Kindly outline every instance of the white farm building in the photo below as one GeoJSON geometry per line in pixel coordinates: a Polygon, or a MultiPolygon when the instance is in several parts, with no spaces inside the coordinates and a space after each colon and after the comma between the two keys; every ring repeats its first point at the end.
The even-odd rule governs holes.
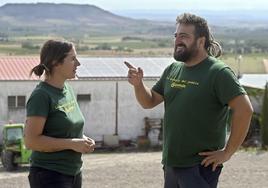
{"type": "MultiPolygon", "coordinates": [[[[104,135],[118,135],[119,140],[136,140],[138,136],[144,135],[144,117],[155,118],[163,118],[164,111],[163,104],[158,106],[154,109],[148,110],[143,109],[136,101],[133,88],[127,81],[127,68],[123,62],[128,61],[134,65],[143,68],[144,72],[144,79],[147,86],[152,86],[159,78],[165,67],[172,63],[173,59],[169,58],[90,58],[80,57],[81,66],[77,69],[77,78],[69,81],[77,95],[77,99],[85,118],[85,134],[91,137],[97,141],[102,141],[104,135]]],[[[25,108],[26,102],[34,88],[40,80],[33,76],[29,78],[29,73],[32,67],[39,64],[39,57],[10,57],[0,57],[0,109],[0,121],[1,125],[10,121],[14,122],[25,122],[25,108]]]]}

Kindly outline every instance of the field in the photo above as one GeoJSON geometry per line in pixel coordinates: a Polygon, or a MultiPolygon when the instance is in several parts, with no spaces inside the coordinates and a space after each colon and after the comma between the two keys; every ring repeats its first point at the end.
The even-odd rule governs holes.
{"type": "MultiPolygon", "coordinates": [[[[129,153],[109,153],[89,154],[83,156],[84,163],[83,174],[83,187],[86,188],[163,188],[163,178],[162,165],[160,164],[161,158],[161,152],[131,152],[129,153]]],[[[239,151],[225,164],[219,182],[219,188],[268,188],[268,152],[252,150],[254,151],[239,151]]],[[[15,172],[4,172],[2,166],[0,166],[0,180],[1,188],[29,188],[27,179],[28,171],[28,166],[24,166],[19,170],[15,172]]]]}
{"type": "MultiPolygon", "coordinates": [[[[109,56],[118,57],[123,56],[127,57],[131,56],[150,57],[172,57],[173,53],[173,46],[172,37],[168,38],[149,38],[145,36],[134,37],[124,36],[108,36],[102,37],[98,36],[92,37],[86,35],[80,39],[69,38],[68,40],[72,41],[75,45],[77,49],[78,55],[82,56],[91,57],[105,57],[109,56]]],[[[65,39],[62,37],[52,35],[50,36],[17,36],[9,39],[9,41],[0,41],[0,57],[6,55],[38,55],[43,42],[51,38],[58,39],[65,39]]],[[[239,66],[238,62],[237,55],[230,53],[226,53],[220,58],[228,65],[237,73],[240,71],[240,73],[266,73],[263,64],[263,59],[268,59],[268,55],[265,53],[258,53],[256,52],[254,53],[243,54],[239,66]]]]}
{"type": "MultiPolygon", "coordinates": [[[[243,55],[241,60],[240,63],[240,73],[265,73],[265,69],[263,63],[263,59],[268,59],[268,55],[266,54],[245,54],[247,55],[243,55]]],[[[237,57],[234,55],[224,55],[220,58],[227,64],[237,73],[239,68],[238,63],[237,57]]]]}

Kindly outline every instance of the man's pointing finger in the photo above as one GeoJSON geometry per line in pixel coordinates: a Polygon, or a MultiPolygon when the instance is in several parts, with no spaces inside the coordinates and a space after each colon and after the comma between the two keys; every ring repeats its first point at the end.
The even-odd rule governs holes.
{"type": "Polygon", "coordinates": [[[126,61],[124,61],[124,64],[130,69],[136,68],[135,67],[126,61]]]}

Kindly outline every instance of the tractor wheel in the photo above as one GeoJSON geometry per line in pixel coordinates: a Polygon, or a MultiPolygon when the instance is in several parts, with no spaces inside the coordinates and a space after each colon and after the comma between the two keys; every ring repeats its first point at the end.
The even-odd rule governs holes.
{"type": "Polygon", "coordinates": [[[2,151],[1,154],[1,164],[4,165],[4,159],[3,161],[4,156],[3,158],[4,155],[4,151],[2,151]]]}
{"type": "Polygon", "coordinates": [[[2,156],[2,160],[4,168],[8,171],[12,171],[17,169],[18,165],[19,164],[14,163],[14,153],[11,152],[11,151],[7,151],[2,153],[3,154],[2,156]]]}

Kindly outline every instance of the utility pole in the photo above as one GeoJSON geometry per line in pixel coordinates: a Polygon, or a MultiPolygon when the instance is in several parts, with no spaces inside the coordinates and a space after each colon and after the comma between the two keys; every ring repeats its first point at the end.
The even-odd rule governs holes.
{"type": "Polygon", "coordinates": [[[241,56],[241,54],[237,56],[237,67],[238,65],[237,77],[238,79],[242,77],[241,70],[242,54],[241,56]]]}
{"type": "Polygon", "coordinates": [[[116,82],[115,93],[115,134],[113,135],[118,135],[118,82],[116,82]]]}

